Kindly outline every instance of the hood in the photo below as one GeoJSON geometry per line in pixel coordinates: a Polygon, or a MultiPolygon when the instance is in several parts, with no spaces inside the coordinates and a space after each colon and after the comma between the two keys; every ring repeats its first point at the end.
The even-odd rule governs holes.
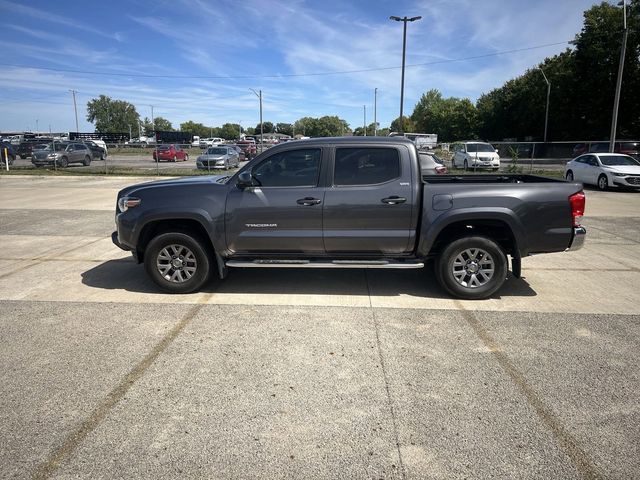
{"type": "Polygon", "coordinates": [[[214,186],[224,186],[226,182],[220,182],[221,179],[226,178],[230,178],[230,175],[201,175],[203,176],[184,177],[166,180],[162,180],[138,184],[127,187],[119,192],[118,197],[130,194],[133,192],[151,188],[159,188],[176,186],[199,185],[208,184],[214,186]]]}
{"type": "Polygon", "coordinates": [[[605,166],[604,169],[611,172],[622,173],[636,175],[640,175],[640,166],[628,166],[622,165],[620,166],[605,166]]]}
{"type": "Polygon", "coordinates": [[[226,155],[202,155],[198,157],[198,160],[207,160],[205,161],[214,160],[222,160],[226,158],[226,155]]]}

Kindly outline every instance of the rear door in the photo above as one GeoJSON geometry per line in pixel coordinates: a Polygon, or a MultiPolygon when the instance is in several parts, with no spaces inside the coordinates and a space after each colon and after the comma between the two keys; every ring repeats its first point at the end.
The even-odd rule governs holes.
{"type": "Polygon", "coordinates": [[[327,253],[366,254],[401,254],[412,250],[415,237],[415,226],[412,226],[412,212],[416,202],[408,148],[404,146],[368,147],[339,147],[335,149],[331,185],[326,191],[323,213],[323,226],[324,245],[327,253]]]}
{"type": "Polygon", "coordinates": [[[234,188],[228,193],[226,210],[227,214],[226,229],[227,247],[235,254],[276,254],[280,253],[310,255],[321,255],[324,251],[322,236],[322,209],[325,187],[320,185],[322,158],[322,149],[318,147],[306,147],[281,151],[270,155],[252,168],[255,186],[243,189],[234,188]]]}

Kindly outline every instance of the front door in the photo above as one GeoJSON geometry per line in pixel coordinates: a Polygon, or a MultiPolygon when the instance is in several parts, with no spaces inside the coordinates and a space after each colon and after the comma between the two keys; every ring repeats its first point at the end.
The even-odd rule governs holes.
{"type": "Polygon", "coordinates": [[[361,254],[359,253],[388,255],[405,253],[413,249],[416,226],[412,224],[412,213],[416,203],[408,150],[403,146],[396,147],[362,147],[336,148],[332,184],[326,189],[323,215],[324,233],[324,243],[327,253],[361,254]]]}
{"type": "Polygon", "coordinates": [[[228,195],[226,209],[226,237],[228,249],[235,254],[275,254],[282,253],[307,255],[322,254],[324,251],[322,239],[322,211],[325,188],[319,186],[322,152],[321,148],[310,148],[298,149],[294,148],[271,155],[252,168],[254,186],[243,189],[233,188],[228,195]]]}

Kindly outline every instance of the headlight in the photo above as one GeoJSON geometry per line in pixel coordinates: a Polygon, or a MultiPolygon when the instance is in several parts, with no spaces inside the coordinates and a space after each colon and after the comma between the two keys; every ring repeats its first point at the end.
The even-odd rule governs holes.
{"type": "Polygon", "coordinates": [[[126,212],[130,208],[136,207],[141,204],[141,199],[134,197],[123,196],[118,201],[118,207],[121,212],[126,212]]]}
{"type": "Polygon", "coordinates": [[[60,154],[56,153],[50,153],[49,155],[48,153],[48,157],[53,158],[55,158],[60,154]]]}
{"type": "Polygon", "coordinates": [[[622,173],[612,172],[614,176],[621,177],[627,176],[627,174],[622,173]]]}

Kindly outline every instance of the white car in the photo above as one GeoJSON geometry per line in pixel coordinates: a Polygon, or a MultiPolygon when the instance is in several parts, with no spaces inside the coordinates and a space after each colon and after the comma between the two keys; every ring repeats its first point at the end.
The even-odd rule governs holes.
{"type": "Polygon", "coordinates": [[[452,168],[464,168],[465,170],[477,168],[498,170],[500,166],[500,157],[494,147],[490,143],[477,142],[460,142],[452,144],[449,150],[453,153],[452,162],[452,168]]]}
{"type": "Polygon", "coordinates": [[[601,190],[605,190],[610,187],[622,187],[640,189],[640,163],[632,157],[627,155],[615,153],[591,153],[584,154],[568,162],[565,167],[565,178],[569,181],[576,181],[585,184],[595,185],[601,190]]]}

